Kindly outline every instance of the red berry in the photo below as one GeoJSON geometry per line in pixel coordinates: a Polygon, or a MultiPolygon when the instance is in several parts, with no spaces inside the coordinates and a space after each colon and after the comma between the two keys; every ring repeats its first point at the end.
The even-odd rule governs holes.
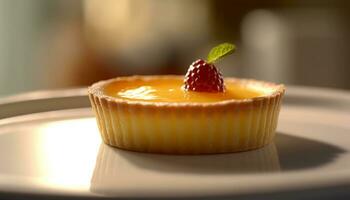
{"type": "Polygon", "coordinates": [[[203,59],[199,59],[197,60],[191,64],[186,74],[184,82],[186,91],[187,90],[199,92],[223,92],[224,90],[224,83],[222,75],[218,69],[212,64],[206,63],[203,59]]]}

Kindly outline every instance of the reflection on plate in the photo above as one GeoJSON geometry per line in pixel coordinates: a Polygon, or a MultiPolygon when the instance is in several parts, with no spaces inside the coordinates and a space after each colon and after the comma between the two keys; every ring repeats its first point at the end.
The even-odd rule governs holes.
{"type": "Polygon", "coordinates": [[[90,191],[97,194],[123,196],[124,193],[131,190],[147,192],[155,190],[161,191],[160,187],[164,187],[165,194],[169,187],[197,187],[201,184],[209,184],[212,177],[217,177],[217,180],[223,180],[238,177],[260,175],[285,171],[290,171],[321,167],[329,162],[345,151],[332,145],[308,139],[282,133],[278,133],[275,138],[275,142],[260,149],[245,152],[226,154],[202,155],[175,155],[153,154],[134,152],[122,150],[103,144],[100,145],[95,167],[91,181],[90,191]]]}
{"type": "Polygon", "coordinates": [[[179,175],[187,174],[192,176],[221,175],[237,173],[260,173],[278,171],[280,170],[278,156],[275,144],[271,144],[257,150],[238,153],[209,155],[169,155],[141,153],[122,150],[114,148],[104,144],[101,144],[98,155],[95,168],[91,182],[91,191],[97,193],[109,194],[109,189],[114,188],[113,193],[127,185],[136,185],[143,180],[147,180],[152,173],[155,179],[160,178],[166,183],[169,177],[179,175]]]}

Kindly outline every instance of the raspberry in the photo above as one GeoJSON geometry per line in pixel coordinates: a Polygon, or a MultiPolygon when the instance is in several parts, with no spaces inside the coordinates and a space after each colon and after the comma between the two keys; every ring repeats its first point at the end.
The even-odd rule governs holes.
{"type": "Polygon", "coordinates": [[[201,59],[197,60],[191,64],[186,74],[184,82],[186,91],[187,90],[199,92],[223,92],[225,87],[224,88],[224,83],[222,75],[218,69],[212,64],[210,64],[205,61],[201,59]]]}

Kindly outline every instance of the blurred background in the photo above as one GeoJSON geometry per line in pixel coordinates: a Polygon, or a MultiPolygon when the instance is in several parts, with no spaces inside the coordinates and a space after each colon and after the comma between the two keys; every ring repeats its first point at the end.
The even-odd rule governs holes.
{"type": "Polygon", "coordinates": [[[0,97],[27,91],[86,86],[98,80],[119,76],[138,74],[184,74],[191,62],[198,58],[205,58],[211,47],[223,42],[231,42],[237,45],[236,53],[219,63],[223,75],[267,80],[288,84],[350,89],[350,2],[345,0],[237,0],[233,1],[197,0],[82,0],[78,1],[64,0],[0,0],[0,97]]]}

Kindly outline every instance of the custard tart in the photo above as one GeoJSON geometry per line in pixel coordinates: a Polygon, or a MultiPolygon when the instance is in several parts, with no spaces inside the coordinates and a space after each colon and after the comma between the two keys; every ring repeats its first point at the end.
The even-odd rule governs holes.
{"type": "Polygon", "coordinates": [[[286,89],[283,85],[249,79],[223,78],[221,74],[213,64],[203,60],[196,60],[190,67],[185,77],[172,75],[156,76],[137,76],[121,77],[96,83],[89,87],[88,91],[93,110],[96,116],[100,132],[103,140],[106,144],[123,149],[142,152],[177,154],[206,154],[245,151],[260,148],[270,143],[274,139],[282,98],[286,89]]]}

